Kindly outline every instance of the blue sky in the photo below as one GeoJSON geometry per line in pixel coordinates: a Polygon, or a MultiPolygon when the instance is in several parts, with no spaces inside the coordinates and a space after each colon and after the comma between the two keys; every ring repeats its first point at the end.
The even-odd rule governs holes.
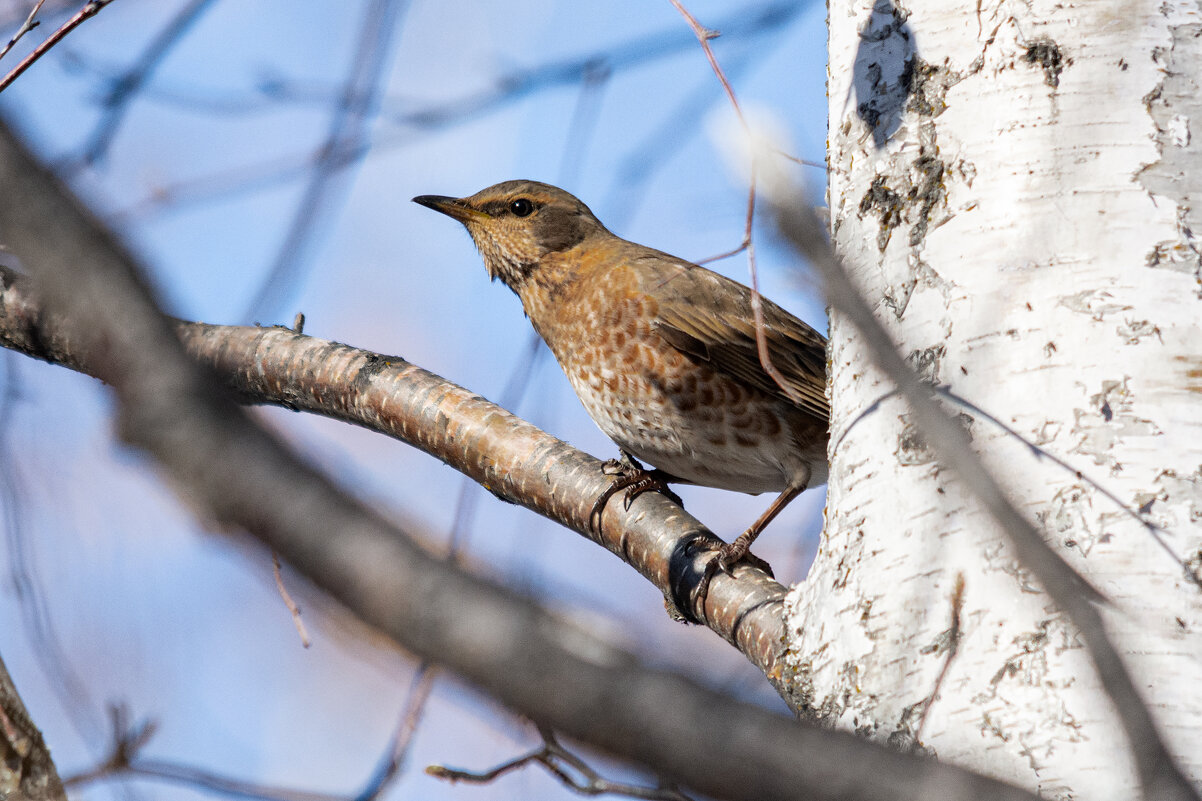
{"type": "MultiPolygon", "coordinates": [[[[258,322],[288,323],[303,310],[309,334],[401,356],[495,400],[526,357],[531,334],[515,296],[490,281],[461,227],[408,201],[419,193],[466,195],[499,180],[522,177],[564,185],[619,235],[694,260],[731,249],[741,239],[746,191],[729,175],[714,134],[732,114],[691,32],[667,0],[497,3],[415,0],[401,10],[386,61],[383,99],[365,160],[337,174],[289,282],[258,322]],[[501,77],[609,52],[636,62],[604,61],[609,77],[583,88],[578,80],[532,89],[520,98],[438,126],[414,126],[405,116],[494,91],[501,77]]],[[[290,576],[315,640],[303,650],[274,588],[268,556],[234,532],[215,531],[174,495],[145,460],[113,440],[106,390],[91,380],[8,353],[1,363],[11,393],[6,423],[6,554],[0,591],[0,650],[66,775],[91,765],[104,750],[105,703],[120,702],[161,727],[146,753],[212,768],[239,778],[315,790],[353,793],[364,782],[394,727],[414,667],[404,654],[356,626],[347,615],[290,576]],[[47,664],[77,674],[87,700],[65,701],[47,664]],[[31,609],[49,621],[65,656],[50,660],[31,609]],[[32,588],[12,578],[33,572],[32,588]]],[[[71,175],[73,183],[142,255],[171,314],[214,323],[240,323],[275,258],[308,179],[303,159],[321,144],[370,3],[214,2],[133,101],[104,159],[71,175]]],[[[550,603],[650,658],[773,704],[772,692],[743,658],[707,631],[668,622],[656,591],[614,558],[580,537],[473,488],[479,506],[469,545],[470,564],[550,603]]],[[[96,124],[105,79],[126,67],[185,4],[163,0],[115,0],[0,96],[0,111],[50,160],[69,165],[96,124]]],[[[768,108],[783,122],[794,154],[822,162],[825,137],[825,6],[820,3],[776,4],[784,20],[758,33],[750,22],[771,3],[694,1],[688,7],[703,23],[725,31],[713,44],[745,106],[768,108]]],[[[453,470],[400,443],[331,421],[265,408],[262,419],[352,490],[434,540],[446,539],[463,481],[453,470]]],[[[565,798],[568,792],[535,768],[486,787],[452,786],[426,778],[419,769],[432,762],[484,768],[532,744],[530,729],[450,677],[440,681],[394,798],[565,798]]],[[[552,359],[542,354],[517,413],[602,459],[616,451],[585,415],[552,359]]],[[[816,544],[824,495],[817,489],[795,502],[756,544],[786,582],[799,580],[816,544]]],[[[764,232],[758,239],[763,291],[821,330],[824,312],[802,268],[764,232]]],[[[771,500],[688,487],[681,491],[689,511],[728,538],[741,531],[771,500]]],[[[139,783],[136,798],[203,798],[191,790],[139,783]]],[[[746,282],[746,260],[737,257],[710,266],[746,282]]],[[[823,171],[788,165],[821,197],[823,171]]],[[[50,20],[0,65],[7,68],[58,20],[50,20]]],[[[122,797],[111,785],[88,790],[86,798],[122,797]]]]}

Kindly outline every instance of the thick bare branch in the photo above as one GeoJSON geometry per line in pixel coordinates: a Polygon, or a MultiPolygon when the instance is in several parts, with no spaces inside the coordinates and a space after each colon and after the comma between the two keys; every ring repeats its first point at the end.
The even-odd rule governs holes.
{"type": "MultiPolygon", "coordinates": [[[[0,133],[0,233],[35,275],[49,308],[58,312],[88,365],[113,387],[118,403],[120,432],[127,440],[154,455],[184,497],[219,521],[243,527],[363,618],[421,656],[437,660],[536,722],[648,767],[662,775],[716,797],[747,799],[825,799],[1034,798],[1022,790],[954,767],[906,757],[846,734],[807,727],[699,686],[683,677],[657,670],[511,592],[433,558],[402,531],[344,493],[257,426],[221,390],[211,372],[187,358],[168,321],[160,315],[131,255],[4,129],[0,133]]],[[[428,382],[427,403],[437,405],[454,390],[428,382]]],[[[358,372],[368,384],[383,362],[358,372]]],[[[444,416],[428,421],[435,429],[450,425],[444,416]]],[[[495,421],[485,434],[499,435],[495,421]]]]}
{"type": "MultiPolygon", "coordinates": [[[[706,547],[716,547],[719,541],[700,523],[657,493],[644,494],[627,511],[620,502],[606,505],[600,536],[588,524],[593,502],[611,483],[598,461],[480,397],[398,357],[378,354],[299,334],[290,329],[176,323],[176,331],[192,355],[212,368],[243,403],[270,403],[339,419],[400,439],[442,460],[505,500],[523,505],[595,541],[633,566],[683,610],[707,563],[706,547]]],[[[777,653],[782,638],[781,603],[785,589],[761,571],[743,565],[732,579],[721,575],[714,583],[704,608],[684,610],[737,647],[770,678],[779,680],[777,653]]],[[[0,267],[0,344],[102,378],[103,372],[59,318],[46,314],[30,295],[27,283],[0,267]]]]}

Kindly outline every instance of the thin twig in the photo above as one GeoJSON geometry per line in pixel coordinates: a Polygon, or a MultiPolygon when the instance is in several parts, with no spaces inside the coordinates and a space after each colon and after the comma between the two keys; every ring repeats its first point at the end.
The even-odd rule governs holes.
{"type": "MultiPolygon", "coordinates": [[[[25,498],[17,470],[0,470],[0,523],[5,547],[7,565],[4,580],[17,602],[21,622],[39,667],[62,706],[68,713],[68,719],[79,736],[90,748],[103,737],[103,727],[100,717],[101,705],[95,701],[86,682],[64,646],[50,603],[51,594],[41,573],[35,545],[38,540],[29,529],[24,508],[25,498]]],[[[12,437],[17,425],[15,412],[21,389],[13,360],[4,358],[4,378],[0,386],[0,462],[11,465],[19,462],[12,437]]]]}
{"type": "Polygon", "coordinates": [[[140,760],[129,764],[107,766],[64,780],[64,785],[72,788],[85,786],[94,782],[124,776],[131,776],[162,781],[254,801],[349,801],[345,796],[281,788],[228,778],[203,768],[164,760],[140,760]]]}
{"type": "Polygon", "coordinates": [[[816,162],[800,158],[789,153],[779,148],[773,148],[772,152],[776,155],[803,166],[818,168],[826,170],[828,165],[822,162],[816,162]]]}
{"type": "Polygon", "coordinates": [[[2,92],[39,59],[74,29],[108,5],[113,0],[90,0],[84,6],[30,53],[7,74],[0,81],[0,92],[2,92]]]}
{"type": "Polygon", "coordinates": [[[921,744],[921,736],[931,709],[939,694],[951,665],[958,653],[962,632],[961,619],[964,601],[965,581],[963,573],[957,573],[951,599],[950,625],[943,638],[946,645],[946,655],[943,663],[914,733],[915,744],[921,744]]]}
{"type": "MultiPolygon", "coordinates": [[[[758,287],[758,278],[752,232],[753,228],[756,197],[757,156],[753,153],[751,157],[748,196],[748,203],[743,241],[735,250],[718,258],[733,255],[745,249],[748,255],[751,297],[757,352],[761,366],[788,397],[800,404],[804,399],[789,383],[772,362],[765,333],[761,297],[758,287]]],[[[708,41],[718,36],[720,32],[703,27],[689,12],[679,0],[669,0],[690,26],[702,48],[713,71],[723,88],[749,142],[751,137],[750,129],[732,86],[726,77],[708,41]]]]}
{"type": "Polygon", "coordinates": [[[307,649],[312,644],[305,625],[302,619],[300,607],[295,602],[285,586],[282,575],[281,563],[278,555],[273,549],[271,554],[274,576],[278,592],[290,613],[303,647],[307,649]]]}
{"type": "Polygon", "coordinates": [[[727,80],[709,44],[709,40],[720,35],[719,31],[706,28],[687,10],[679,0],[668,0],[685,19],[699,41],[712,68],[722,85],[732,106],[746,130],[748,129],[736,96],[730,84],[727,80]]]}
{"type": "Polygon", "coordinates": [[[425,769],[428,775],[454,782],[462,781],[477,784],[490,783],[506,774],[530,764],[539,764],[574,792],[589,796],[612,794],[650,801],[691,801],[690,797],[670,785],[657,788],[649,788],[607,780],[585,761],[562,746],[551,730],[540,726],[538,730],[543,741],[541,746],[525,754],[483,771],[472,771],[433,764],[425,769]]]}
{"type": "MultiPolygon", "coordinates": [[[[750,129],[732,86],[722,69],[708,41],[720,35],[719,31],[706,28],[689,12],[679,0],[669,0],[686,21],[700,44],[712,70],[720,83],[746,136],[750,138],[750,129]]],[[[739,246],[729,252],[705,259],[701,263],[705,263],[729,257],[747,250],[749,254],[749,265],[752,282],[752,299],[753,307],[758,307],[759,298],[756,283],[754,252],[751,246],[755,204],[755,162],[752,158],[748,205],[743,239],[739,246]]],[[[757,317],[757,345],[763,343],[762,320],[757,317]]],[[[761,361],[765,358],[766,344],[761,351],[761,361]]]]}
{"type": "Polygon", "coordinates": [[[110,87],[101,101],[104,112],[93,128],[84,147],[81,159],[83,164],[91,165],[102,158],[116,134],[129,103],[139,92],[172,49],[209,7],[213,0],[191,0],[168,24],[143,51],[131,66],[113,79],[110,87]]]}
{"type": "Polygon", "coordinates": [[[176,784],[256,801],[373,801],[379,797],[398,773],[408,749],[438,670],[424,661],[414,678],[408,703],[388,752],[388,759],[362,792],[354,796],[331,794],[281,788],[234,779],[205,769],[172,761],[143,759],[139,754],[157,731],[157,724],[153,721],[132,722],[125,707],[118,705],[111,707],[112,743],[108,756],[99,765],[63,779],[63,787],[77,789],[96,782],[131,776],[161,780],[176,784]]]}
{"type": "Polygon", "coordinates": [[[605,88],[613,74],[612,68],[604,60],[587,65],[581,79],[577,100],[569,124],[559,170],[558,186],[574,187],[590,140],[595,130],[601,106],[600,99],[605,88]]]}
{"type": "Polygon", "coordinates": [[[373,801],[381,796],[399,774],[423,715],[439,671],[430,661],[422,660],[411,682],[405,706],[389,747],[386,759],[363,791],[356,796],[355,801],[373,801]]]}
{"type": "Polygon", "coordinates": [[[748,249],[750,242],[747,238],[744,238],[737,247],[727,251],[700,259],[693,262],[698,265],[705,265],[716,262],[721,261],[739,254],[748,249]]]}
{"type": "Polygon", "coordinates": [[[762,296],[759,291],[755,257],[755,248],[750,236],[751,217],[754,209],[756,190],[756,178],[755,167],[753,162],[749,194],[747,246],[751,294],[751,305],[756,336],[757,351],[761,365],[765,371],[790,399],[802,405],[804,400],[772,362],[767,343],[764,327],[762,296]]]}
{"type": "Polygon", "coordinates": [[[232,779],[203,768],[164,760],[141,760],[118,772],[125,775],[161,781],[252,801],[349,801],[345,796],[284,788],[232,779]]]}
{"type": "Polygon", "coordinates": [[[41,23],[34,19],[46,0],[37,0],[37,1],[22,24],[14,34],[6,45],[0,51],[0,60],[4,57],[26,33],[30,32],[41,23]]]}
{"type": "MultiPolygon", "coordinates": [[[[8,0],[8,2],[0,3],[0,29],[8,29],[17,25],[28,15],[19,11],[20,0],[8,0]]],[[[76,4],[77,0],[52,0],[47,7],[43,1],[43,7],[47,15],[62,14],[65,6],[76,4]]]]}
{"type": "MultiPolygon", "coordinates": [[[[676,55],[684,44],[692,45],[693,38],[682,39],[672,31],[632,39],[614,47],[570,59],[553,61],[498,76],[488,90],[418,108],[399,100],[381,103],[380,120],[397,127],[383,130],[373,139],[370,153],[364,150],[344,147],[335,155],[335,166],[344,167],[361,157],[368,157],[412,144],[416,136],[466,123],[542,91],[580,83],[599,64],[605,64],[615,72],[626,71],[676,55]]],[[[241,194],[271,188],[305,175],[323,158],[322,148],[309,152],[292,152],[263,163],[243,164],[196,178],[157,187],[146,197],[112,214],[109,219],[121,222],[241,194]]],[[[802,6],[793,2],[771,4],[724,20],[724,26],[750,39],[774,31],[798,13],[802,6]]],[[[260,111],[263,107],[249,99],[228,101],[168,91],[158,86],[145,88],[142,96],[195,109],[199,104],[217,108],[220,113],[260,111]]],[[[285,85],[273,85],[271,97],[292,102],[329,103],[332,92],[324,90],[304,94],[285,85]]]]}
{"type": "Polygon", "coordinates": [[[117,704],[110,708],[112,732],[112,748],[105,761],[95,767],[63,779],[64,788],[75,790],[96,782],[131,776],[154,779],[254,801],[349,801],[345,796],[278,788],[232,779],[198,767],[162,760],[143,760],[140,753],[157,731],[157,724],[150,720],[139,722],[132,721],[126,708],[117,704]]]}
{"type": "Polygon", "coordinates": [[[321,229],[319,220],[329,207],[336,180],[347,166],[360,162],[369,148],[369,127],[377,113],[392,43],[399,32],[398,19],[408,0],[375,0],[364,9],[360,36],[344,83],[342,95],[331,116],[326,136],[313,165],[313,172],[289,223],[288,229],[274,261],[243,316],[250,319],[270,317],[274,306],[292,285],[299,282],[305,266],[306,249],[321,229]]]}

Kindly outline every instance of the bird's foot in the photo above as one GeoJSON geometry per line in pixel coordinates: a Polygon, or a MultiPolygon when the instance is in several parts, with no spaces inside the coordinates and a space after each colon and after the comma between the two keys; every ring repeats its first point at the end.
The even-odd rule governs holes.
{"type": "Polygon", "coordinates": [[[636,497],[648,491],[656,491],[683,508],[683,501],[669,486],[669,482],[675,480],[671,476],[657,469],[647,470],[628,454],[622,451],[622,458],[607,460],[603,465],[602,470],[606,475],[615,476],[616,480],[604,491],[595,503],[590,513],[590,525],[594,532],[601,533],[601,517],[608,500],[619,492],[624,491],[624,509],[628,510],[636,497]]]}
{"type": "Polygon", "coordinates": [[[696,598],[699,606],[704,607],[712,579],[719,571],[732,576],[734,568],[740,561],[763,571],[770,577],[774,577],[773,571],[768,563],[750,552],[750,545],[758,532],[749,530],[730,543],[723,544],[707,564],[696,591],[696,598]]]}

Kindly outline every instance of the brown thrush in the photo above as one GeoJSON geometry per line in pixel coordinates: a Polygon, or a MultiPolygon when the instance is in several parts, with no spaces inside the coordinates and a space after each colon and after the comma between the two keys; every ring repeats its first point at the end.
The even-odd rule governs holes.
{"type": "Polygon", "coordinates": [[[594,506],[593,526],[598,526],[605,502],[618,490],[627,489],[626,504],[645,489],[668,489],[663,482],[680,482],[757,494],[768,491],[780,493],[764,514],[710,562],[699,591],[703,595],[716,568],[731,569],[762,530],[798,493],[827,481],[828,406],[825,395],[825,338],[768,299],[762,301],[764,334],[773,366],[783,376],[788,392],[763,369],[758,355],[750,289],[703,267],[615,236],[576,197],[551,185],[530,181],[507,181],[465,198],[423,195],[412,200],[464,223],[479,250],[491,279],[499,278],[519,296],[528,318],[554,354],[591,418],[622,450],[623,461],[607,463],[608,472],[622,475],[594,506]],[[630,457],[648,462],[659,470],[643,471],[630,457]]]}

